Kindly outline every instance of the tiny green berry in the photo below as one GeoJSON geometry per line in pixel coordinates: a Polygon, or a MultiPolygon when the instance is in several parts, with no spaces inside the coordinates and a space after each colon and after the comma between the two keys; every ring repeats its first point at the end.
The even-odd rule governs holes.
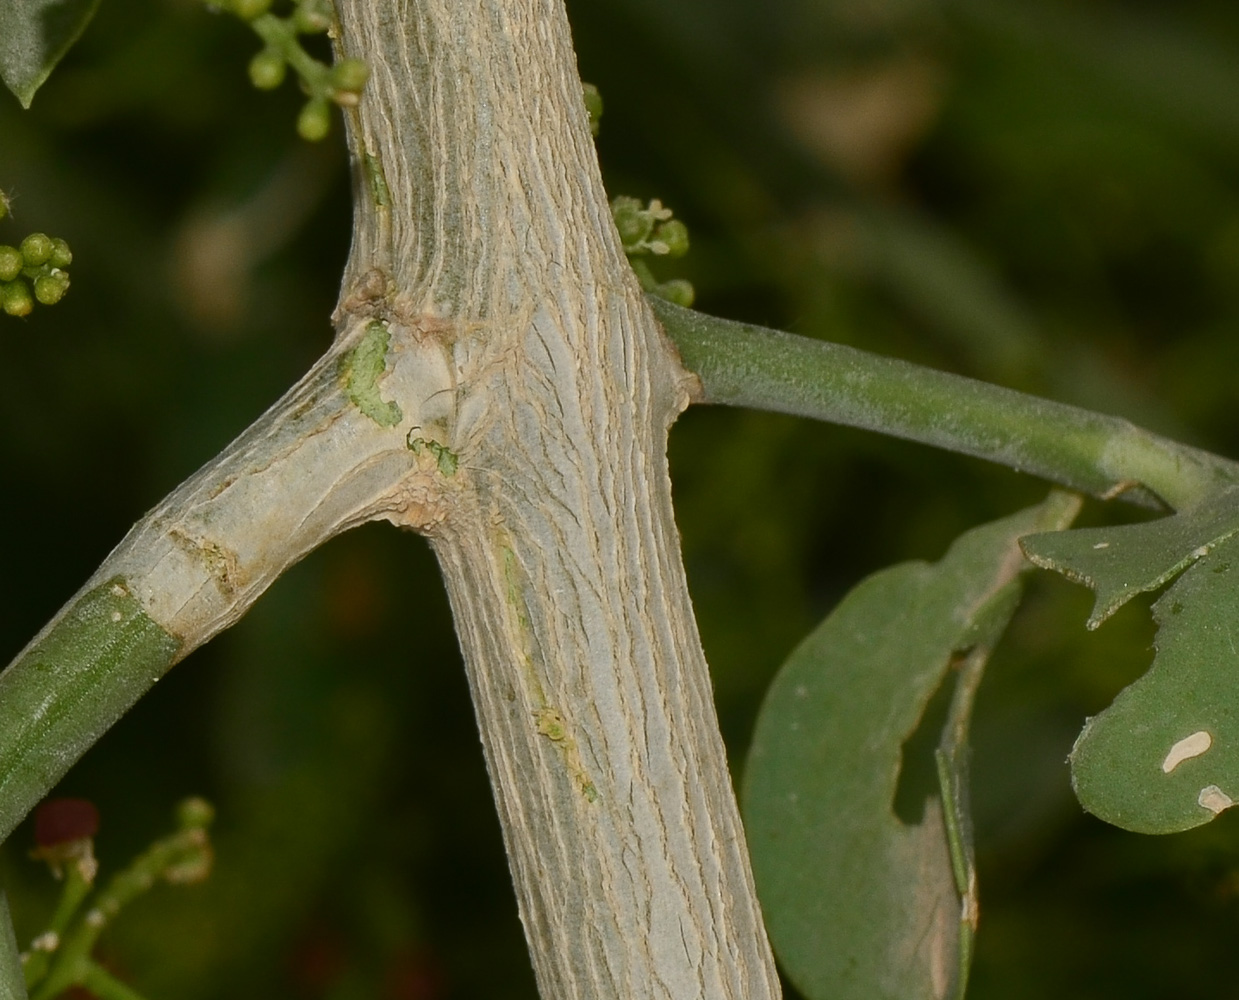
{"type": "Polygon", "coordinates": [[[13,280],[18,276],[25,265],[23,256],[17,248],[5,245],[0,245],[0,282],[8,282],[13,280]]]}
{"type": "Polygon", "coordinates": [[[689,246],[689,236],[687,226],[679,220],[671,219],[661,224],[655,234],[655,238],[666,246],[666,253],[672,257],[680,257],[687,253],[689,246]]]}
{"type": "Polygon", "coordinates": [[[0,286],[0,306],[9,316],[24,317],[32,311],[34,302],[28,286],[23,280],[17,279],[4,284],[0,286]]]}
{"type": "Polygon", "coordinates": [[[61,238],[52,238],[52,251],[47,263],[54,268],[63,268],[67,267],[72,263],[73,257],[71,250],[67,242],[61,238]]]}
{"type": "Polygon", "coordinates": [[[662,298],[685,308],[690,308],[695,300],[695,291],[691,283],[683,279],[672,279],[658,286],[653,291],[662,298]]]}
{"type": "Polygon", "coordinates": [[[251,81],[256,88],[263,90],[269,90],[277,88],[284,80],[286,73],[286,62],[281,52],[273,48],[265,48],[256,54],[250,62],[248,69],[251,81]]]}
{"type": "Polygon", "coordinates": [[[230,5],[233,12],[244,21],[251,21],[268,12],[272,4],[272,0],[231,0],[230,5]]]}
{"type": "Polygon", "coordinates": [[[368,79],[370,72],[370,68],[364,60],[355,58],[345,58],[331,68],[331,84],[335,90],[351,93],[360,93],[368,79]]]}
{"type": "Polygon", "coordinates": [[[308,34],[315,34],[327,31],[331,24],[329,13],[322,9],[321,5],[313,0],[299,0],[293,16],[293,23],[295,28],[299,33],[308,34]]]}
{"type": "Polygon", "coordinates": [[[38,267],[48,262],[53,250],[53,241],[44,233],[32,233],[23,240],[20,247],[22,256],[26,265],[32,267],[38,267]]]}
{"type": "Polygon", "coordinates": [[[330,107],[327,101],[321,98],[311,98],[303,107],[299,115],[297,123],[297,131],[302,138],[308,141],[318,141],[326,137],[330,129],[330,107]]]}
{"type": "Polygon", "coordinates": [[[69,276],[65,272],[53,269],[50,273],[36,278],[34,282],[34,291],[35,297],[41,304],[50,306],[60,301],[69,288],[70,282],[69,276]]]}

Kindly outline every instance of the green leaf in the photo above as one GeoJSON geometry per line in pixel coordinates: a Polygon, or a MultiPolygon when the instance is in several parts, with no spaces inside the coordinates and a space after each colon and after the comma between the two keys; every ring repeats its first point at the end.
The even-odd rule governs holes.
{"type": "Polygon", "coordinates": [[[964,785],[966,717],[979,673],[973,671],[957,692],[939,760],[950,803],[946,815],[937,799],[928,800],[921,824],[906,826],[892,812],[903,746],[959,651],[990,649],[1015,608],[1023,562],[1015,541],[1022,535],[1068,524],[1079,505],[1075,498],[1056,492],[1045,504],[964,534],[939,564],[905,563],[863,580],[789,658],[774,682],[760,712],[745,776],[743,803],[757,886],[774,948],[788,976],[809,1000],[940,1000],[962,989],[975,904],[961,905],[959,886],[974,882],[964,785]]]}
{"type": "Polygon", "coordinates": [[[1070,756],[1076,795],[1087,810],[1107,822],[1140,833],[1171,833],[1207,823],[1239,796],[1239,586],[1239,536],[1232,536],[1198,559],[1152,607],[1158,626],[1154,664],[1143,677],[1125,689],[1105,711],[1088,721],[1070,756]]]}
{"type": "Polygon", "coordinates": [[[1133,525],[1085,529],[1028,536],[1020,542],[1030,561],[1043,568],[1054,570],[1096,591],[1095,605],[1087,625],[1091,629],[1097,627],[1135,594],[1158,589],[1239,529],[1239,489],[1229,488],[1205,500],[1193,508],[1153,521],[1133,525]]]}
{"type": "Polygon", "coordinates": [[[81,35],[98,8],[99,0],[0,0],[0,77],[25,108],[29,108],[34,95],[66,53],[81,35]]]}

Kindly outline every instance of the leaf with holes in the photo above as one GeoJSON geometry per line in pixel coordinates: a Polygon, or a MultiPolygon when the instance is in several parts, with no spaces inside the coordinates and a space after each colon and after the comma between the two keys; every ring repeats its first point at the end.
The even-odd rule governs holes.
{"type": "Polygon", "coordinates": [[[928,800],[921,824],[903,825],[893,812],[903,746],[959,651],[992,646],[1014,609],[1023,562],[1016,540],[1026,533],[1066,527],[1079,505],[1075,498],[1055,493],[1045,504],[964,534],[938,564],[906,563],[875,574],[857,586],[789,658],[772,685],[760,712],[745,776],[743,804],[758,891],[774,948],[788,976],[810,1000],[935,1000],[960,993],[969,933],[961,933],[961,913],[970,920],[975,911],[962,905],[951,854],[954,847],[962,882],[971,866],[966,825],[959,788],[961,751],[954,735],[944,741],[944,779],[951,791],[951,838],[938,799],[928,800]]]}
{"type": "Polygon", "coordinates": [[[1139,524],[1032,535],[1020,540],[1026,556],[1038,566],[1058,572],[1095,590],[1096,601],[1087,626],[1094,629],[1136,594],[1160,588],[1219,543],[1239,531],[1239,488],[1227,489],[1207,499],[1195,507],[1167,517],[1139,524]]]}
{"type": "Polygon", "coordinates": [[[100,0],[0,0],[0,77],[25,108],[29,107],[34,95],[66,53],[78,39],[96,12],[100,0]]]}
{"type": "Polygon", "coordinates": [[[1109,708],[1088,721],[1071,754],[1073,784],[1084,808],[1106,821],[1129,830],[1146,833],[1173,833],[1206,823],[1239,798],[1239,602],[1239,536],[1231,536],[1197,560],[1152,607],[1158,626],[1155,661],[1147,673],[1120,693],[1109,708]]]}

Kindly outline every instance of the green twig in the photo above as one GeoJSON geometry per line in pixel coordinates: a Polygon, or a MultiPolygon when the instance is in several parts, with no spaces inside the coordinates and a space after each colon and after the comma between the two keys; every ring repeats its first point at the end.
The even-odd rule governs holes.
{"type": "Polygon", "coordinates": [[[250,22],[251,28],[269,48],[279,51],[288,64],[306,81],[307,85],[325,93],[329,88],[330,68],[310,56],[301,45],[297,31],[291,20],[283,19],[270,14],[265,14],[250,22]]]}
{"type": "Polygon", "coordinates": [[[701,401],[784,412],[885,433],[993,461],[1104,499],[1118,497],[1148,506],[1189,507],[1219,489],[1239,482],[1239,463],[1146,432],[1127,421],[955,375],[833,344],[705,315],[647,295],[647,300],[680,351],[685,366],[702,380],[701,401]]]}
{"type": "Polygon", "coordinates": [[[27,986],[41,982],[50,970],[56,950],[69,929],[72,919],[93,887],[92,882],[87,880],[77,864],[68,864],[65,873],[65,883],[58,904],[45,932],[39,937],[50,947],[33,947],[24,961],[24,976],[27,986]]]}
{"type": "Polygon", "coordinates": [[[182,644],[154,623],[119,577],[82,594],[0,676],[0,843],[74,760],[101,736],[176,660],[182,644]]]}
{"type": "Polygon", "coordinates": [[[100,966],[92,962],[85,970],[80,984],[101,1000],[146,1000],[142,996],[126,984],[114,977],[100,966]]]}
{"type": "Polygon", "coordinates": [[[964,1000],[970,973],[979,912],[975,855],[969,798],[969,767],[971,750],[968,740],[969,725],[976,693],[993,649],[992,644],[983,644],[970,650],[958,665],[958,675],[948,719],[935,755],[939,785],[943,801],[943,815],[952,867],[962,904],[959,931],[958,974],[956,1000],[964,1000]]]}
{"type": "Polygon", "coordinates": [[[0,888],[0,1000],[27,1000],[21,961],[5,892],[0,888]]]}

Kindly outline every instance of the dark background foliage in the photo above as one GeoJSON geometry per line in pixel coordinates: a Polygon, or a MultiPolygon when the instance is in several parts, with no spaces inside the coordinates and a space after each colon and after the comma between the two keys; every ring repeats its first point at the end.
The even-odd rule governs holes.
{"type": "MultiPolygon", "coordinates": [[[[1239,454],[1234,386],[1239,334],[1239,12],[1231,0],[764,0],[576,0],[570,5],[583,76],[600,87],[607,105],[599,147],[609,191],[664,199],[690,224],[695,248],[677,270],[696,284],[702,309],[892,354],[1114,413],[1208,448],[1239,454]]],[[[219,805],[217,871],[204,887],[153,891],[103,941],[108,962],[152,997],[517,998],[534,994],[447,608],[435,565],[420,539],[375,525],[333,542],[285,576],[239,626],[179,666],[65,778],[61,792],[94,798],[104,815],[98,847],[106,873],[165,828],[179,796],[203,792],[219,805]]],[[[254,93],[244,72],[255,43],[238,23],[189,0],[111,0],[27,113],[0,94],[0,186],[16,197],[0,243],[37,228],[69,239],[76,254],[69,297],[21,322],[0,316],[0,517],[4,530],[0,662],[16,653],[144,511],[243,428],[327,346],[338,275],[347,251],[350,188],[339,134],[319,149],[295,139],[296,92],[254,93]]],[[[1147,603],[1086,634],[1087,594],[1058,580],[1039,576],[982,691],[974,736],[983,915],[972,998],[1216,998],[1239,994],[1224,976],[1239,918],[1239,853],[1233,816],[1186,835],[1149,839],[1103,827],[1075,805],[1064,760],[1079,726],[1150,660],[1147,603]]],[[[903,558],[937,559],[959,531],[1042,497],[1044,484],[979,463],[868,435],[768,415],[701,409],[686,414],[672,434],[671,460],[688,569],[726,737],[738,771],[762,688],[796,641],[863,575],[903,558]]],[[[23,826],[0,851],[21,938],[37,933],[55,894],[46,872],[25,858],[31,833],[23,826]]],[[[1136,516],[1092,504],[1085,520],[1136,516]]]]}

